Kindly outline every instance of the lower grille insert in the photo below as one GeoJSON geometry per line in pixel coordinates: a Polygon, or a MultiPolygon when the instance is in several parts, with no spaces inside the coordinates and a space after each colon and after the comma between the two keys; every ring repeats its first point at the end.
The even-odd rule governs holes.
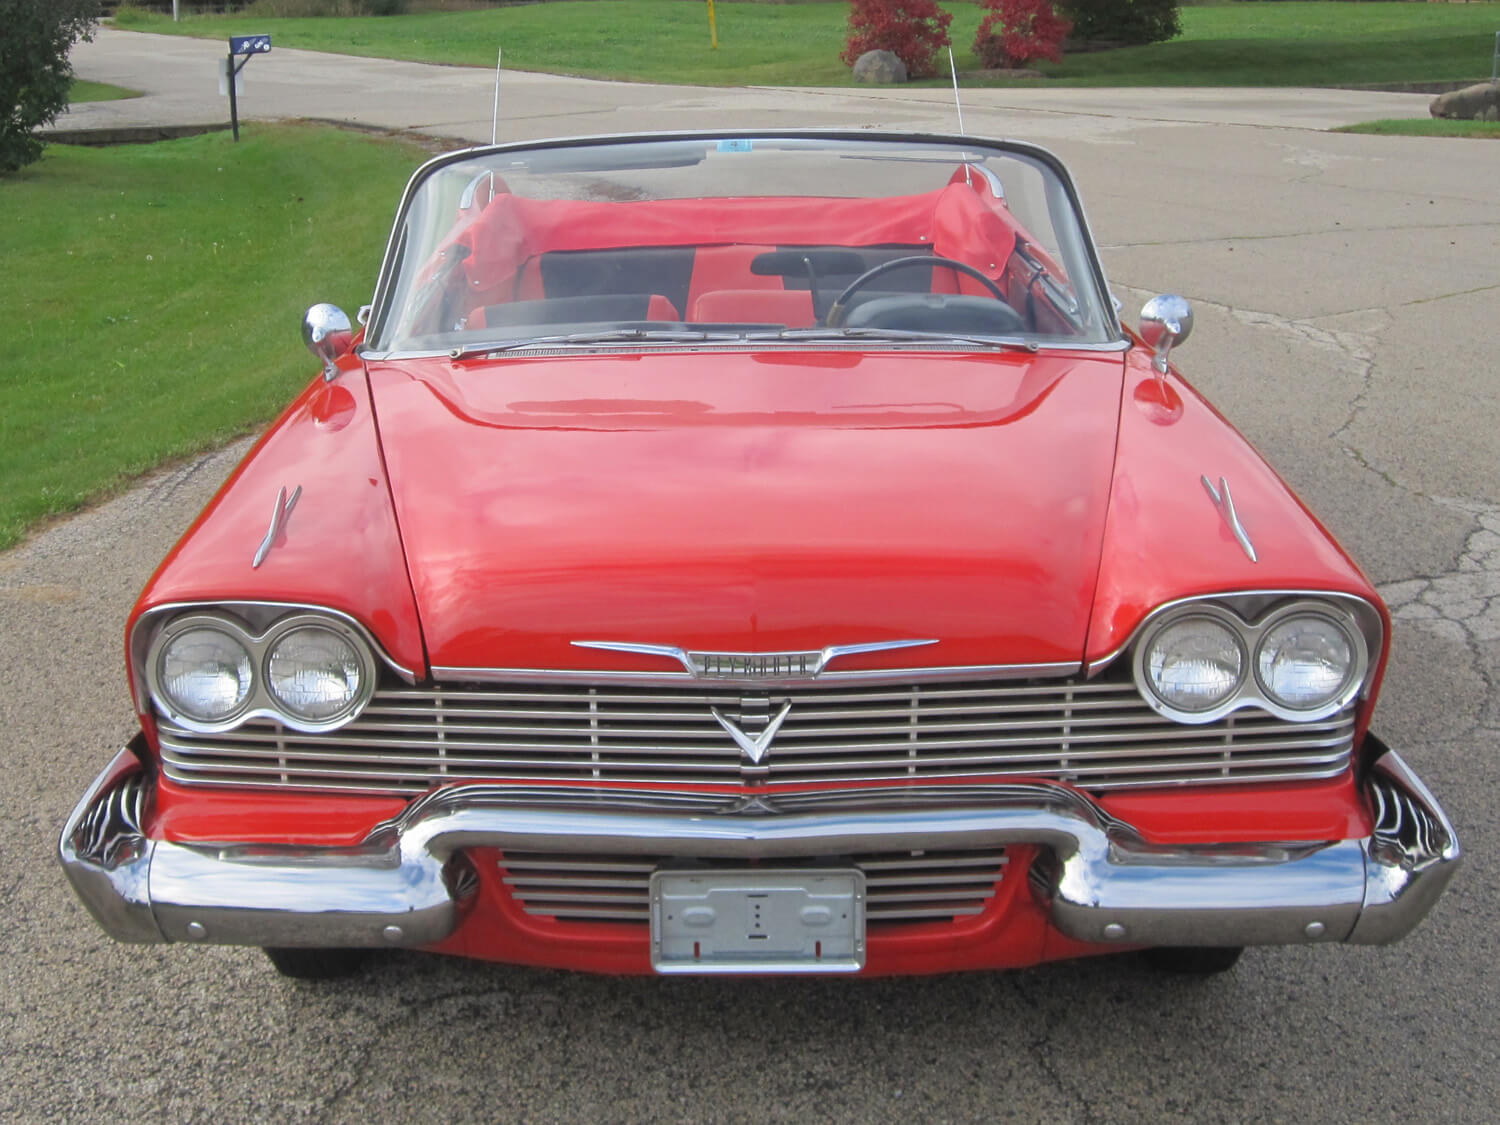
{"type": "MultiPolygon", "coordinates": [[[[988,851],[883,853],[855,856],[843,860],[811,859],[803,865],[817,867],[853,865],[866,875],[866,915],[868,924],[922,921],[947,921],[980,913],[993,895],[1009,861],[1002,848],[988,851]]],[[[649,922],[649,882],[652,872],[667,862],[666,858],[510,852],[501,859],[502,880],[527,913],[571,921],[649,922]]],[[[733,864],[682,864],[678,866],[731,868],[733,864]]],[[[797,866],[797,862],[776,861],[775,867],[797,866]]]]}

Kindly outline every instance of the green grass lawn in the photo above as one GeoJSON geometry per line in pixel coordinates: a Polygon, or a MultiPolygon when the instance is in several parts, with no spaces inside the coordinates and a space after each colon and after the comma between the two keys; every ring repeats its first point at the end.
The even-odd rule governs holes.
{"type": "Polygon", "coordinates": [[[1339,128],[1332,131],[1340,132],[1385,135],[1454,137],[1484,139],[1500,139],[1500,122],[1493,122],[1435,119],[1383,119],[1339,128]]]}
{"type": "Polygon", "coordinates": [[[70,86],[69,95],[69,103],[78,103],[127,99],[140,96],[140,92],[108,84],[75,79],[70,86]]]}
{"type": "Polygon", "coordinates": [[[220,445],[272,417],[317,370],[300,341],[300,315],[313,301],[332,300],[350,310],[369,299],[400,188],[425,153],[413,146],[323,127],[251,125],[237,146],[226,131],[157,144],[98,148],[50,146],[40,162],[0,181],[0,281],[0,399],[0,548],[12,544],[39,519],[71,511],[164,462],[220,445]]]}
{"type": "Polygon", "coordinates": [[[1285,2],[1249,3],[1182,8],[1183,36],[1169,43],[1069,57],[1059,66],[1042,68],[1080,85],[1358,85],[1488,78],[1500,16],[1500,2],[1472,4],[1285,2]]]}
{"type": "MultiPolygon", "coordinates": [[[[497,46],[503,46],[507,68],[627,80],[719,85],[827,85],[848,82],[849,71],[839,59],[848,7],[846,3],[793,4],[716,3],[720,50],[711,50],[705,4],[671,0],[577,0],[573,2],[387,17],[266,19],[242,16],[203,16],[172,23],[171,18],[126,12],[116,22],[135,29],[219,38],[233,34],[270,32],[276,47],[298,47],[378,57],[494,67],[497,46]]],[[[970,17],[967,34],[971,40],[979,19],[976,5],[953,5],[970,17]]]]}
{"type": "MultiPolygon", "coordinates": [[[[122,27],[216,38],[248,32],[269,32],[278,46],[433,62],[494,66],[496,45],[503,45],[507,67],[624,80],[717,85],[846,85],[853,79],[839,59],[848,11],[847,3],[771,4],[721,2],[716,5],[721,49],[709,50],[706,5],[676,0],[581,0],[468,11],[387,17],[278,19],[238,16],[194,16],[174,25],[168,17],[124,10],[117,21],[122,27]]],[[[1325,85],[1453,80],[1488,78],[1500,3],[1465,4],[1285,2],[1195,6],[1182,9],[1183,36],[1170,43],[1068,56],[1061,65],[1042,64],[1054,85],[1325,85]]],[[[978,66],[970,48],[981,14],[976,4],[947,1],[943,6],[955,16],[950,32],[961,70],[978,66]]]]}

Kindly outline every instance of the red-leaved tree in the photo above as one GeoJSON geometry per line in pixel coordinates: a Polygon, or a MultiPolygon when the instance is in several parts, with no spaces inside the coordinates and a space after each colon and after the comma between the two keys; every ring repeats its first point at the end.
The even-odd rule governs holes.
{"type": "Polygon", "coordinates": [[[947,31],[953,15],[940,9],[934,0],[851,0],[846,46],[840,57],[851,67],[859,56],[870,50],[888,50],[901,59],[910,78],[930,77],[937,73],[936,52],[950,43],[947,31]]]}
{"type": "Polygon", "coordinates": [[[1019,67],[1039,58],[1057,62],[1062,60],[1061,44],[1072,29],[1071,22],[1059,16],[1050,0],[980,0],[988,13],[980,23],[974,44],[974,51],[985,67],[1019,67]]]}

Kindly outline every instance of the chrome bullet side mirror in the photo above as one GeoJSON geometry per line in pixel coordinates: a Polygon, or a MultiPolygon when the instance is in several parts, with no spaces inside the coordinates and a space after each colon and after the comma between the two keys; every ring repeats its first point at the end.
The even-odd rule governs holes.
{"type": "Polygon", "coordinates": [[[310,307],[305,314],[302,324],[303,341],[312,353],[323,365],[325,379],[331,381],[337,374],[336,360],[348,352],[352,346],[353,334],[351,323],[346,313],[335,304],[319,303],[310,307]]]}
{"type": "Polygon", "coordinates": [[[1189,302],[1180,295],[1169,294],[1153,297],[1144,304],[1140,317],[1139,332],[1144,342],[1154,350],[1153,364],[1159,374],[1166,374],[1170,350],[1190,337],[1193,321],[1193,314],[1189,302]]]}

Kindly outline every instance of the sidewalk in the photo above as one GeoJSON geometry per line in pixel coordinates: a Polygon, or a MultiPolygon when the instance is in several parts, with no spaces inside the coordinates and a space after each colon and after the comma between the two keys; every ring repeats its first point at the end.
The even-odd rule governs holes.
{"type": "MultiPolygon", "coordinates": [[[[639,85],[507,71],[501,85],[501,140],[666,129],[812,126],[957,131],[950,90],[894,87],[859,89],[719,88],[639,85]]],[[[1131,123],[1200,124],[1319,130],[1376,118],[1426,115],[1430,95],[1323,89],[1033,88],[964,90],[965,124],[977,135],[1017,135],[1045,139],[1106,137],[1131,123]]],[[[477,143],[490,141],[494,74],[487,69],[428,65],[277,48],[245,66],[241,119],[313,118],[372,128],[413,131],[477,143]]],[[[226,53],[225,42],[128,32],[104,27],[91,43],[77,44],[71,57],[78,77],[142,90],[145,97],[76,105],[55,123],[54,131],[222,125],[228,121],[228,99],[217,94],[217,63],[226,53]]]]}

